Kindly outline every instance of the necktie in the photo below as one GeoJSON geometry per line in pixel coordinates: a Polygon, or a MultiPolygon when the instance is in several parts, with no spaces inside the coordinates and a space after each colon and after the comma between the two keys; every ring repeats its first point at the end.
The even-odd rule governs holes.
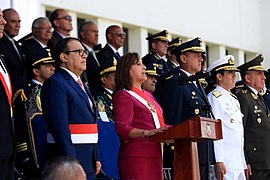
{"type": "Polygon", "coordinates": [[[14,39],[11,39],[11,42],[14,48],[17,53],[17,54],[21,60],[21,54],[20,54],[18,49],[15,43],[14,39]]]}
{"type": "Polygon", "coordinates": [[[92,56],[93,56],[96,61],[98,66],[100,67],[100,65],[99,61],[98,61],[95,53],[93,49],[91,49],[90,52],[92,56]]]}
{"type": "Polygon", "coordinates": [[[118,51],[117,53],[116,51],[115,55],[117,56],[117,60],[119,60],[121,57],[118,51]]]}
{"type": "Polygon", "coordinates": [[[80,78],[77,80],[77,82],[82,89],[86,94],[88,98],[91,108],[93,107],[93,104],[86,92],[85,88],[83,84],[83,83],[80,78]]]}

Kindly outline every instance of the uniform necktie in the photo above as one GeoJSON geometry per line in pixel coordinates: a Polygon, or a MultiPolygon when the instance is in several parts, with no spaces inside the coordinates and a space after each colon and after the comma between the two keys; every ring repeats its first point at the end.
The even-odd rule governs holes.
{"type": "Polygon", "coordinates": [[[93,104],[88,95],[87,94],[87,93],[83,84],[83,83],[80,78],[77,80],[77,82],[82,89],[86,94],[88,98],[91,108],[93,108],[93,104]]]}
{"type": "Polygon", "coordinates": [[[92,56],[93,56],[96,61],[98,66],[100,67],[100,63],[99,62],[93,49],[91,49],[90,52],[92,56]]]}
{"type": "Polygon", "coordinates": [[[116,51],[115,55],[117,56],[117,60],[119,60],[121,57],[118,51],[117,53],[116,51]]]}
{"type": "Polygon", "coordinates": [[[20,59],[22,59],[21,55],[15,43],[14,39],[12,39],[10,40],[14,48],[17,53],[17,55],[18,55],[20,59]]]}

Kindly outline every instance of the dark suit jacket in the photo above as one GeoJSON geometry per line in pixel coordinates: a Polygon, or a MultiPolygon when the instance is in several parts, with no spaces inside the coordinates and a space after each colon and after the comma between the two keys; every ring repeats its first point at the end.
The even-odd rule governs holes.
{"type": "Polygon", "coordinates": [[[51,151],[56,153],[56,155],[69,156],[75,158],[80,162],[84,169],[87,174],[92,174],[94,177],[96,166],[96,161],[100,160],[98,148],[98,144],[73,144],[71,140],[71,136],[69,128],[69,124],[97,124],[97,112],[95,104],[91,95],[87,87],[84,87],[87,91],[89,97],[92,101],[94,106],[92,110],[87,96],[84,91],[80,88],[79,84],[63,69],[59,68],[59,69],[54,75],[47,79],[42,87],[41,94],[41,99],[43,111],[43,115],[45,120],[48,124],[49,129],[55,141],[55,145],[57,146],[57,149],[51,149],[51,151]]]}
{"type": "Polygon", "coordinates": [[[270,117],[268,106],[263,102],[262,98],[256,96],[253,92],[248,86],[244,85],[244,86],[236,89],[236,95],[239,101],[241,106],[241,110],[244,115],[243,121],[244,127],[244,147],[246,158],[247,163],[251,165],[252,169],[263,170],[270,170],[270,145],[269,141],[270,139],[270,117]]]}
{"type": "Polygon", "coordinates": [[[51,38],[48,43],[47,46],[50,50],[51,48],[52,53],[53,52],[55,51],[55,47],[58,42],[62,39],[64,39],[55,31],[54,31],[51,38]]]}
{"type": "MultiPolygon", "coordinates": [[[[15,148],[15,144],[13,128],[13,124],[11,116],[10,108],[10,104],[9,104],[7,95],[3,85],[3,83],[0,79],[0,102],[1,106],[0,111],[0,154],[0,160],[6,160],[11,158],[14,157],[15,148]]],[[[2,58],[0,54],[0,61],[4,62],[2,58]]],[[[2,68],[0,65],[0,69],[2,68]]],[[[4,65],[6,64],[4,63],[3,63],[4,65]]]]}
{"type": "MultiPolygon", "coordinates": [[[[94,96],[94,94],[98,91],[99,91],[101,85],[100,78],[100,74],[99,76],[100,70],[100,68],[96,61],[96,60],[90,52],[87,58],[86,65],[87,67],[85,72],[84,72],[86,75],[88,83],[88,85],[92,95],[94,96]]],[[[85,50],[87,50],[86,46],[85,48],[84,46],[85,50]]]]}
{"type": "Polygon", "coordinates": [[[97,57],[100,63],[102,69],[102,67],[109,67],[109,65],[111,66],[113,60],[113,56],[116,60],[120,60],[119,59],[116,55],[111,47],[107,44],[106,44],[103,49],[102,49],[97,53],[97,57]]]}
{"type": "Polygon", "coordinates": [[[21,89],[24,87],[26,80],[25,81],[24,63],[23,54],[20,47],[16,41],[15,43],[21,55],[22,59],[19,56],[16,51],[14,47],[6,35],[4,34],[2,38],[1,40],[0,38],[0,53],[4,55],[4,60],[5,62],[10,75],[12,86],[12,90],[14,95],[15,94],[17,90],[21,89]]]}

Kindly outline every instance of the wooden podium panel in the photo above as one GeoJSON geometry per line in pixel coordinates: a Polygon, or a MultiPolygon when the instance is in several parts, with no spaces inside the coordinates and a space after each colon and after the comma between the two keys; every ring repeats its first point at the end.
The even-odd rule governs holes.
{"type": "Polygon", "coordinates": [[[170,128],[164,132],[156,134],[156,135],[149,137],[149,141],[166,142],[174,143],[174,180],[199,180],[200,178],[199,163],[198,156],[197,141],[210,140],[215,140],[222,139],[222,131],[221,120],[216,120],[208,118],[196,116],[192,118],[181,123],[180,124],[170,128]]]}

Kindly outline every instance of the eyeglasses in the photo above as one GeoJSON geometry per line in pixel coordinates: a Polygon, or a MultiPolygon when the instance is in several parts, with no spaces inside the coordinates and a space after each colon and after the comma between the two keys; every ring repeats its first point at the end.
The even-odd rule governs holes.
{"type": "Polygon", "coordinates": [[[52,30],[52,27],[35,27],[35,29],[48,30],[52,30]]]}
{"type": "Polygon", "coordinates": [[[72,50],[66,51],[63,53],[68,54],[72,52],[76,52],[77,53],[82,57],[85,55],[88,56],[89,55],[89,51],[82,49],[75,49],[77,50],[72,50]]]}
{"type": "Polygon", "coordinates": [[[124,32],[118,32],[113,34],[116,34],[116,36],[121,37],[126,37],[126,33],[124,32]]]}
{"type": "Polygon", "coordinates": [[[69,15],[66,16],[58,18],[55,19],[57,20],[64,19],[70,21],[68,20],[72,20],[72,17],[69,15]]]}

